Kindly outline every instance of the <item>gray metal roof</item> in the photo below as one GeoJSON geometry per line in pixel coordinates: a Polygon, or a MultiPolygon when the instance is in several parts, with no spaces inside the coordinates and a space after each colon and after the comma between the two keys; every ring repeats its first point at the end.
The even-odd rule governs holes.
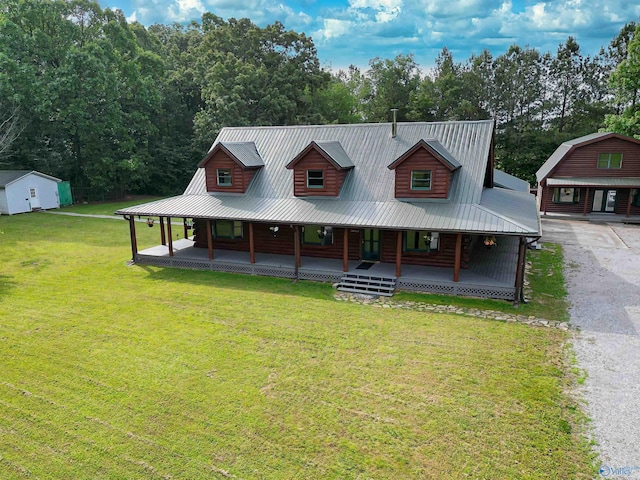
{"type": "Polygon", "coordinates": [[[435,151],[448,163],[450,164],[453,169],[461,168],[461,165],[441,143],[436,139],[424,139],[425,143],[431,147],[435,151]]]}
{"type": "Polygon", "coordinates": [[[57,182],[61,182],[61,179],[39,172],[31,170],[0,170],[0,187],[4,187],[29,174],[33,174],[56,181],[57,182]]]}
{"type": "MultiPolygon", "coordinates": [[[[235,127],[222,129],[214,145],[220,142],[254,142],[265,164],[256,174],[245,195],[225,196],[207,193],[203,168],[199,168],[182,196],[119,210],[119,214],[236,219],[240,220],[303,224],[308,223],[341,226],[358,226],[378,228],[427,229],[442,231],[488,232],[492,233],[535,234],[539,230],[528,220],[522,223],[518,211],[513,218],[482,205],[484,177],[493,135],[493,121],[399,123],[396,138],[391,137],[391,124],[261,127],[235,127]],[[423,139],[435,139],[462,165],[452,180],[449,202],[424,200],[404,201],[394,197],[395,172],[386,167],[423,139]],[[296,198],[293,193],[293,172],[285,166],[313,141],[319,145],[337,141],[355,166],[345,178],[339,198],[296,198]]],[[[530,206],[535,209],[535,199],[529,195],[530,206]]]]}
{"type": "Polygon", "coordinates": [[[519,178],[506,173],[497,169],[494,169],[494,184],[495,186],[517,191],[529,193],[530,187],[529,183],[519,178]]]}
{"type": "Polygon", "coordinates": [[[327,142],[315,142],[326,154],[330,156],[335,163],[344,169],[354,167],[353,163],[347,154],[341,146],[340,142],[334,141],[327,142]]]}
{"type": "Polygon", "coordinates": [[[547,178],[547,186],[585,186],[608,187],[640,187],[640,177],[559,177],[555,178],[547,178]]]}
{"type": "Polygon", "coordinates": [[[640,140],[634,138],[611,132],[597,132],[570,140],[561,144],[540,168],[536,173],[536,177],[539,182],[550,174],[551,172],[570,151],[579,146],[612,137],[619,138],[638,143],[640,143],[640,140]]]}
{"type": "Polygon", "coordinates": [[[246,167],[259,167],[264,166],[264,162],[258,152],[254,142],[219,142],[225,148],[239,161],[246,167]]]}

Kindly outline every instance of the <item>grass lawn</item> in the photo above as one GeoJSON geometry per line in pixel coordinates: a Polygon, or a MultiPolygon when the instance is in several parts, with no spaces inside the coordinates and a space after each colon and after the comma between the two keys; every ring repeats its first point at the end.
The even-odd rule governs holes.
{"type": "MultiPolygon", "coordinates": [[[[127,222],[42,214],[0,216],[0,478],[149,479],[249,478],[253,479],[589,478],[597,474],[587,443],[579,433],[580,411],[564,392],[569,380],[564,359],[565,332],[458,316],[383,309],[335,301],[330,285],[228,274],[126,265],[131,253],[127,222]]],[[[155,229],[138,229],[140,249],[157,243],[155,229]]]]}

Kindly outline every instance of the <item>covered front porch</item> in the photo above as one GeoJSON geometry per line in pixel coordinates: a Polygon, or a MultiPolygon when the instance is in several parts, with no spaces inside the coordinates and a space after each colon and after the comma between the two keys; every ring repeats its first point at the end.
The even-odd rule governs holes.
{"type": "Polygon", "coordinates": [[[347,259],[346,268],[344,260],[300,255],[297,267],[294,255],[255,252],[252,257],[248,251],[217,249],[212,260],[207,249],[194,247],[193,237],[173,241],[170,245],[161,245],[135,252],[135,263],[146,265],[217,271],[330,282],[339,282],[345,274],[354,273],[395,280],[396,289],[436,293],[512,300],[516,299],[517,269],[519,255],[522,251],[519,237],[499,237],[498,246],[488,248],[480,241],[475,241],[470,257],[468,268],[458,270],[458,277],[454,280],[454,268],[423,266],[400,263],[400,270],[396,263],[375,262],[369,263],[347,259]]]}

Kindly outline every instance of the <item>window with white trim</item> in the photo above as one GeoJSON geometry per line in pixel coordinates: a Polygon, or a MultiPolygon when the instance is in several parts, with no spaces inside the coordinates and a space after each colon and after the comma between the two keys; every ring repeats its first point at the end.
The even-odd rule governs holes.
{"type": "Polygon", "coordinates": [[[324,170],[307,170],[307,188],[324,188],[324,170]]]}
{"type": "Polygon", "coordinates": [[[232,174],[231,169],[227,168],[218,168],[216,172],[217,174],[217,186],[232,186],[232,174]]]}
{"type": "Polygon", "coordinates": [[[431,190],[432,171],[430,170],[411,170],[411,190],[431,190]]]}

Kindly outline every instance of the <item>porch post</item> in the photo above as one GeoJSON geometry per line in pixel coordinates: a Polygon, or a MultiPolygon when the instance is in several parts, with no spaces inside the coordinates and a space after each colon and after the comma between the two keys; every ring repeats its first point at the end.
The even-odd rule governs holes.
{"type": "Polygon", "coordinates": [[[167,217],[167,231],[168,241],[169,255],[170,257],[174,256],[173,245],[172,236],[171,221],[171,217],[167,217]]]}
{"type": "Polygon", "coordinates": [[[207,236],[208,252],[208,256],[209,260],[213,260],[213,246],[212,235],[211,220],[207,218],[206,223],[207,236]]]}
{"type": "Polygon", "coordinates": [[[397,233],[396,246],[396,277],[400,277],[401,275],[401,270],[402,248],[402,231],[398,229],[397,233]]]}
{"type": "Polygon", "coordinates": [[[343,233],[343,272],[348,272],[348,237],[349,229],[345,227],[343,233]]]}
{"type": "Polygon", "coordinates": [[[626,217],[629,217],[630,215],[630,211],[632,202],[633,194],[632,196],[633,191],[634,190],[630,188],[629,191],[629,195],[626,213],[626,217]]]}
{"type": "Polygon", "coordinates": [[[458,233],[456,237],[455,253],[454,274],[454,279],[453,277],[454,282],[458,282],[459,278],[461,262],[462,244],[462,234],[458,233]]]}
{"type": "Polygon", "coordinates": [[[586,190],[585,202],[583,210],[583,216],[586,216],[589,200],[590,187],[587,187],[586,190]]]}
{"type": "Polygon", "coordinates": [[[137,252],[137,243],[135,227],[135,219],[133,215],[130,215],[128,219],[129,221],[130,234],[131,242],[132,255],[132,259],[135,263],[135,259],[137,252]]]}
{"type": "Polygon", "coordinates": [[[162,245],[166,245],[167,244],[166,241],[164,223],[164,217],[161,216],[159,219],[160,224],[161,242],[162,245]]]}
{"type": "Polygon", "coordinates": [[[524,272],[524,265],[526,257],[526,241],[525,237],[519,237],[519,245],[517,265],[515,285],[515,290],[514,305],[518,305],[523,286],[524,272]]]}
{"type": "Polygon", "coordinates": [[[187,239],[188,239],[187,219],[188,218],[185,218],[187,217],[183,218],[183,224],[184,238],[187,239]]]}
{"type": "Polygon", "coordinates": [[[253,222],[249,222],[249,237],[250,259],[250,263],[253,264],[255,263],[255,250],[254,237],[254,233],[253,222]]]}
{"type": "Polygon", "coordinates": [[[295,278],[298,278],[298,270],[301,264],[300,261],[300,233],[299,226],[295,224],[294,229],[294,254],[295,258],[294,262],[295,270],[295,278]]]}

